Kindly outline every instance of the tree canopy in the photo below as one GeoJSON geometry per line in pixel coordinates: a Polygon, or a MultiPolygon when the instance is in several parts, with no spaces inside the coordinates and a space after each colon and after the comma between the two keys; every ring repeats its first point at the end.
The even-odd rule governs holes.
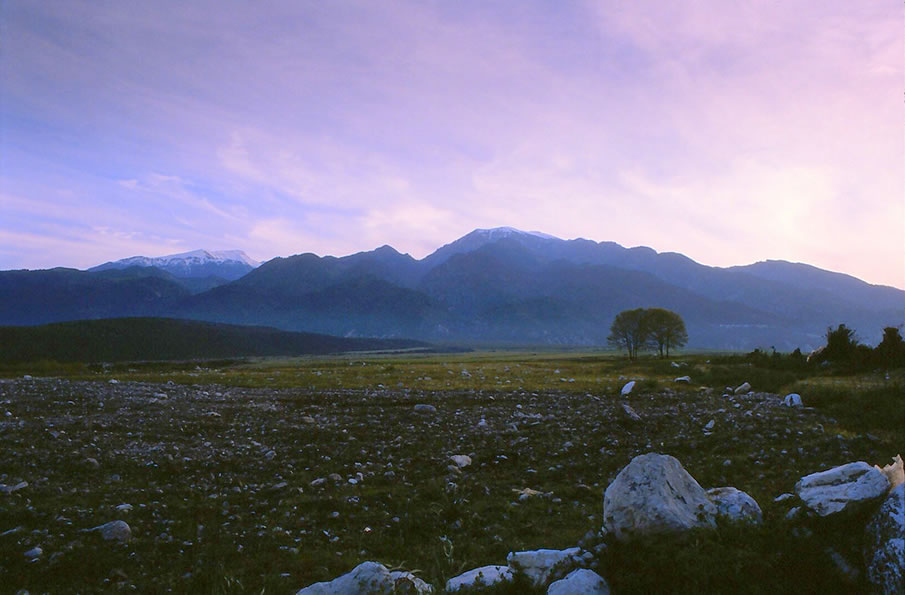
{"type": "Polygon", "coordinates": [[[626,350],[630,359],[634,360],[640,350],[648,347],[657,349],[661,357],[668,357],[670,349],[683,346],[687,343],[688,337],[684,322],[678,314],[669,310],[658,308],[645,309],[639,308],[620,312],[615,318],[611,326],[608,338],[609,344],[626,350]]]}

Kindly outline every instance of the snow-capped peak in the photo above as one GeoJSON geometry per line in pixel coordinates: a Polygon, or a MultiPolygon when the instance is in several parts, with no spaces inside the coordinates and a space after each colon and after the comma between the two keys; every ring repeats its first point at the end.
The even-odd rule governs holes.
{"type": "Polygon", "coordinates": [[[490,240],[496,240],[501,238],[510,237],[514,235],[528,235],[546,239],[560,239],[551,235],[537,231],[525,231],[507,226],[484,229],[476,229],[475,232],[486,237],[490,240]]]}
{"type": "Polygon", "coordinates": [[[241,250],[212,251],[202,249],[157,257],[135,256],[103,264],[88,270],[95,271],[101,271],[111,269],[120,269],[134,266],[159,268],[178,277],[195,277],[218,276],[232,280],[240,277],[252,269],[258,267],[260,263],[250,258],[241,250]]]}

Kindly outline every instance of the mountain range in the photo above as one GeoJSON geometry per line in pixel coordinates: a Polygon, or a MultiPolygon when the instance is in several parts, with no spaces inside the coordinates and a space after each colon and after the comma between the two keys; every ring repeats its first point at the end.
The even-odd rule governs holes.
{"type": "Polygon", "coordinates": [[[340,258],[306,253],[257,264],[240,252],[215,253],[198,251],[156,259],[134,257],[86,270],[0,271],[0,325],[31,325],[70,320],[133,316],[162,316],[346,336],[401,337],[437,342],[499,344],[604,345],[613,316],[625,308],[662,307],[678,312],[687,323],[690,347],[722,349],[776,348],[809,350],[821,346],[827,326],[843,323],[855,329],[863,342],[878,342],[883,327],[905,324],[905,292],[891,287],[871,285],[853,277],[798,263],[771,261],[727,268],[705,266],[677,253],[582,239],[564,240],[543,233],[499,228],[476,230],[419,260],[386,246],[340,258]]]}

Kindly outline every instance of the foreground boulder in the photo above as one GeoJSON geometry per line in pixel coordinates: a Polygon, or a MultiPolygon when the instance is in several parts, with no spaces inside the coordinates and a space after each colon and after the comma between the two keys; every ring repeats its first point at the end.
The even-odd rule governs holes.
{"type": "Polygon", "coordinates": [[[882,471],[864,462],[854,462],[803,477],[795,486],[795,491],[807,507],[823,517],[853,509],[884,496],[890,488],[890,482],[882,471]]]}
{"type": "Polygon", "coordinates": [[[717,514],[730,520],[758,524],[762,523],[762,512],[756,501],[748,494],[733,487],[720,487],[707,490],[707,495],[717,508],[717,514]]]}
{"type": "Polygon", "coordinates": [[[532,551],[512,552],[507,556],[507,561],[511,570],[523,572],[536,585],[541,586],[547,583],[554,569],[566,569],[579,563],[579,558],[581,551],[577,546],[566,550],[541,549],[532,551]]]}
{"type": "Polygon", "coordinates": [[[507,566],[501,566],[491,565],[470,570],[458,576],[448,580],[445,588],[447,592],[455,592],[461,589],[469,589],[482,586],[491,586],[506,581],[511,581],[513,578],[512,570],[507,566]]]}
{"type": "Polygon", "coordinates": [[[905,484],[899,484],[891,492],[867,526],[865,534],[864,555],[868,578],[882,593],[895,594],[905,593],[905,484]]]}
{"type": "Polygon", "coordinates": [[[551,584],[546,595],[609,595],[610,591],[608,585],[602,577],[592,570],[586,569],[579,569],[574,571],[564,578],[551,584]]]}
{"type": "Polygon", "coordinates": [[[432,593],[432,587],[411,573],[404,571],[396,571],[390,572],[384,565],[371,561],[360,564],[348,573],[330,581],[313,584],[298,591],[296,595],[351,595],[366,594],[381,595],[398,592],[420,594],[432,593]]]}
{"type": "Polygon", "coordinates": [[[799,394],[795,393],[790,393],[785,396],[782,401],[785,406],[790,407],[802,407],[803,403],[801,398],[799,394]]]}
{"type": "Polygon", "coordinates": [[[673,456],[649,453],[634,458],[617,476],[605,491],[603,517],[605,531],[614,535],[617,539],[624,540],[635,535],[647,535],[678,532],[698,527],[715,527],[716,506],[710,500],[704,490],[673,456]]]}

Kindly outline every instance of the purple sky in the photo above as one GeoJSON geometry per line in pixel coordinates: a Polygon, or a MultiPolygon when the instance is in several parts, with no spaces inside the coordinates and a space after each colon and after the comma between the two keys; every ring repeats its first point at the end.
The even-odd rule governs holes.
{"type": "Polygon", "coordinates": [[[724,266],[772,258],[805,262],[879,283],[905,288],[905,189],[903,185],[903,7],[900,1],[795,1],[418,2],[34,1],[4,0],[0,5],[0,269],[91,265],[132,255],[154,256],[200,248],[244,250],[258,260],[304,252],[341,255],[389,244],[418,258],[477,227],[504,226],[681,252],[703,263],[724,266]]]}

